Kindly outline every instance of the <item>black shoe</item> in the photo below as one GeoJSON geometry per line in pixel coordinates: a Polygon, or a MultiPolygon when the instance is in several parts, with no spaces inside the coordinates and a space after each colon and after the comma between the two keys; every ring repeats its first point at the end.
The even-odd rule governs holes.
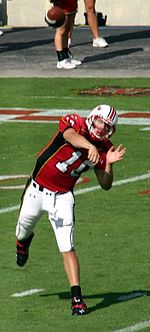
{"type": "Polygon", "coordinates": [[[29,254],[29,247],[31,243],[32,239],[34,235],[34,233],[30,233],[32,234],[26,239],[22,241],[17,240],[16,243],[16,261],[17,265],[22,266],[24,266],[27,260],[28,260],[29,254]]]}
{"type": "Polygon", "coordinates": [[[83,315],[87,314],[87,307],[85,303],[83,302],[82,298],[78,297],[74,297],[72,300],[72,315],[83,315]]]}

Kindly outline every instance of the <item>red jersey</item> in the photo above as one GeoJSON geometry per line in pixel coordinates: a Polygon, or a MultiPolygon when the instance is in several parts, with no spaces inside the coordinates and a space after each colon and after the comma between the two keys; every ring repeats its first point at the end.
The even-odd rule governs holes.
{"type": "MultiPolygon", "coordinates": [[[[73,147],[70,143],[66,142],[63,136],[64,131],[69,128],[74,128],[75,131],[89,140],[89,135],[87,126],[84,118],[81,117],[77,114],[70,114],[61,118],[59,125],[59,129],[49,143],[39,154],[36,165],[33,172],[33,179],[40,185],[48,189],[53,191],[66,192],[73,189],[76,182],[81,175],[81,173],[86,171],[93,167],[92,163],[88,159],[88,150],[83,148],[77,148],[73,147]]],[[[108,139],[95,143],[91,142],[96,145],[100,156],[99,163],[95,167],[104,170],[106,165],[106,154],[112,145],[112,143],[108,139]]]]}

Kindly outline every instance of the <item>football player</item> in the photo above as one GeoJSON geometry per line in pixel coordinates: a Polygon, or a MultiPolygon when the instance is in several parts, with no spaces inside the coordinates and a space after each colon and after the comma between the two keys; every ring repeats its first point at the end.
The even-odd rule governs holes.
{"type": "Polygon", "coordinates": [[[75,184],[83,172],[85,172],[91,168],[94,170],[99,184],[104,190],[108,190],[112,187],[113,177],[113,164],[123,159],[126,149],[121,144],[115,149],[109,138],[115,133],[118,117],[115,109],[108,105],[100,105],[93,109],[86,119],[77,114],[71,114],[63,116],[59,122],[58,130],[47,145],[38,155],[35,167],[31,176],[27,183],[23,196],[18,220],[16,228],[17,248],[16,254],[17,264],[23,267],[28,258],[30,245],[34,234],[34,229],[37,222],[45,211],[48,213],[48,217],[54,231],[59,250],[63,258],[65,271],[71,288],[72,308],[72,315],[83,315],[87,313],[87,307],[83,300],[80,283],[80,271],[78,258],[74,246],[74,207],[75,203],[74,198],[73,191],[75,184]]]}

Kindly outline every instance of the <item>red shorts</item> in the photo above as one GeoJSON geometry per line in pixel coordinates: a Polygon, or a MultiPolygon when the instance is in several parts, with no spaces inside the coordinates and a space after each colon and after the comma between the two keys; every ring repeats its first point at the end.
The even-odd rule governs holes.
{"type": "Polygon", "coordinates": [[[58,6],[62,8],[64,10],[65,14],[75,13],[77,10],[77,0],[55,0],[54,3],[54,5],[58,6]]]}

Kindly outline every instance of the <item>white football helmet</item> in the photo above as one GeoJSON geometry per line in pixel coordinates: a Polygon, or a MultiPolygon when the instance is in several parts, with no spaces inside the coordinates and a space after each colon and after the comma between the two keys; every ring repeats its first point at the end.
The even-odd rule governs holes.
{"type": "Polygon", "coordinates": [[[86,122],[90,135],[93,140],[104,140],[107,138],[111,137],[111,135],[115,132],[117,123],[118,121],[118,116],[115,109],[112,107],[108,105],[98,105],[97,107],[93,109],[89,115],[86,120],[86,122]],[[98,119],[98,118],[108,125],[107,130],[104,129],[101,134],[96,134],[95,131],[94,124],[94,120],[98,119]]]}

